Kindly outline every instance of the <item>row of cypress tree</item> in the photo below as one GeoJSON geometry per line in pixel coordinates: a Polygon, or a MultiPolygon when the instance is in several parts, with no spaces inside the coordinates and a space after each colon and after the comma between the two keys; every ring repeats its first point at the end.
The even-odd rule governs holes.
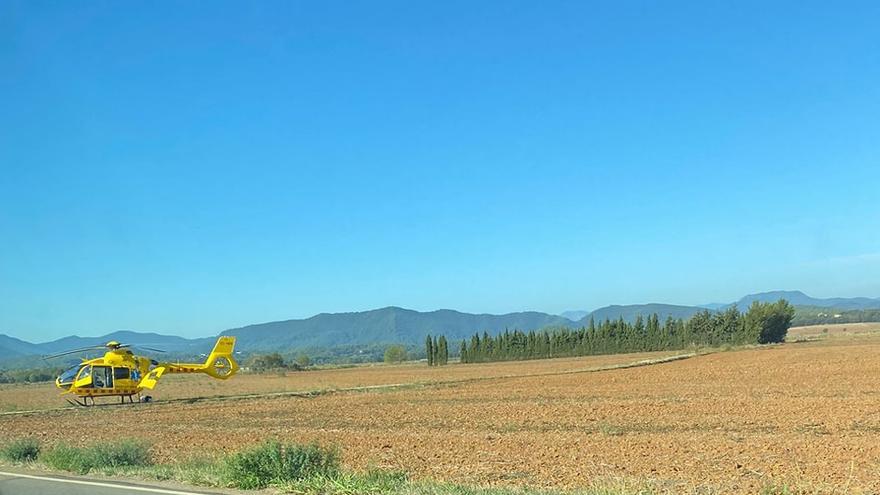
{"type": "MultiPolygon", "coordinates": [[[[773,303],[754,302],[744,314],[734,306],[720,312],[701,311],[687,320],[668,317],[662,324],[655,313],[644,320],[640,315],[631,323],[618,319],[597,323],[591,319],[588,325],[579,329],[557,328],[540,331],[507,331],[493,336],[486,333],[473,335],[470,339],[461,341],[459,348],[460,361],[464,363],[516,360],[681,349],[691,346],[715,346],[727,344],[762,344],[784,341],[794,315],[794,309],[785,299],[773,303]]],[[[426,343],[430,365],[446,364],[446,338],[442,336],[433,340],[429,335],[426,343]],[[443,357],[438,362],[437,349],[442,341],[443,357]]]]}
{"type": "Polygon", "coordinates": [[[432,339],[431,335],[426,336],[426,353],[429,366],[437,366],[446,365],[448,362],[448,346],[446,337],[442,335],[432,339]]]}

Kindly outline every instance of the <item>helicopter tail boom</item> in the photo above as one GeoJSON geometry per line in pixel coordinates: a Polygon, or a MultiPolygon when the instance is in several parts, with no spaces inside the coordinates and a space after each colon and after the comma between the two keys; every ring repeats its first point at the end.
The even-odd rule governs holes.
{"type": "Polygon", "coordinates": [[[233,356],[235,341],[235,336],[221,336],[218,339],[212,351],[208,356],[204,363],[164,363],[160,365],[166,368],[166,372],[173,373],[204,373],[219,379],[225,379],[230,377],[237,372],[239,368],[233,356]]]}
{"type": "Polygon", "coordinates": [[[140,383],[141,388],[153,389],[163,373],[203,373],[218,379],[227,379],[236,373],[240,369],[233,356],[235,341],[235,336],[220,336],[217,341],[212,351],[204,363],[161,363],[147,374],[140,383]]]}

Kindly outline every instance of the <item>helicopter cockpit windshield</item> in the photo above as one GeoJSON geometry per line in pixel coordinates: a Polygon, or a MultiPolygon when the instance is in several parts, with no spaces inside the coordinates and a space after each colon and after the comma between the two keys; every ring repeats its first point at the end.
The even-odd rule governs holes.
{"type": "Polygon", "coordinates": [[[68,386],[72,384],[76,378],[78,373],[85,364],[79,364],[72,367],[65,371],[58,377],[57,381],[60,386],[68,386]]]}

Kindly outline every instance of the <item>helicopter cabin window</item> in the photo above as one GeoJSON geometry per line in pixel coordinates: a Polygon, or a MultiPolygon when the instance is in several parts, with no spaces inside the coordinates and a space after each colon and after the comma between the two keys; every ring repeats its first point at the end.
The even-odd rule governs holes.
{"type": "Polygon", "coordinates": [[[113,375],[112,368],[108,366],[92,366],[92,383],[95,388],[113,388],[113,375]]]}
{"type": "Polygon", "coordinates": [[[130,379],[130,369],[126,367],[113,367],[113,376],[115,380],[126,380],[130,379]]]}
{"type": "Polygon", "coordinates": [[[77,380],[81,380],[90,377],[91,373],[91,366],[86,365],[81,367],[82,370],[80,374],[78,375],[77,380]]]}
{"type": "Polygon", "coordinates": [[[59,376],[58,380],[59,384],[64,385],[68,385],[72,384],[75,380],[77,375],[84,365],[80,364],[67,369],[67,370],[59,376]]]}

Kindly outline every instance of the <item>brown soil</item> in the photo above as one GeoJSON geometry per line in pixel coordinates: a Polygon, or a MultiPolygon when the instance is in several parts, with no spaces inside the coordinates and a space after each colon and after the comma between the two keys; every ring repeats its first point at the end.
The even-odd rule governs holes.
{"type": "MultiPolygon", "coordinates": [[[[257,374],[240,373],[227,381],[211,379],[204,375],[165,375],[155,390],[146,392],[157,400],[171,400],[280,392],[309,392],[381,385],[445,382],[481,378],[575,370],[587,368],[596,368],[678,354],[684,351],[672,351],[634,354],[627,354],[533,361],[479,364],[430,368],[424,363],[408,363],[400,365],[370,364],[349,367],[298,372],[257,374]]],[[[36,384],[0,384],[0,412],[50,409],[69,406],[53,383],[36,384]]],[[[107,398],[104,402],[111,403],[118,402],[119,398],[107,398]]]]}
{"type": "MultiPolygon", "coordinates": [[[[631,361],[643,356],[593,358],[484,365],[462,365],[430,370],[405,366],[317,372],[314,377],[236,377],[239,386],[277,388],[278,380],[309,380],[334,386],[495,376],[499,378],[385,391],[335,393],[311,397],[285,397],[213,402],[152,404],[0,416],[0,441],[32,434],[51,443],[63,439],[79,444],[128,436],[150,439],[160,460],[177,460],[202,453],[231,451],[270,437],[296,441],[318,441],[341,446],[346,464],[354,468],[373,466],[403,469],[415,476],[466,483],[574,487],[609,477],[643,481],[663,491],[705,493],[756,493],[772,483],[818,492],[878,493],[880,482],[880,338],[850,339],[839,339],[719,353],[652,366],[598,372],[502,378],[506,375],[556,372],[631,361]]],[[[173,385],[192,389],[194,376],[173,385]]]]}

